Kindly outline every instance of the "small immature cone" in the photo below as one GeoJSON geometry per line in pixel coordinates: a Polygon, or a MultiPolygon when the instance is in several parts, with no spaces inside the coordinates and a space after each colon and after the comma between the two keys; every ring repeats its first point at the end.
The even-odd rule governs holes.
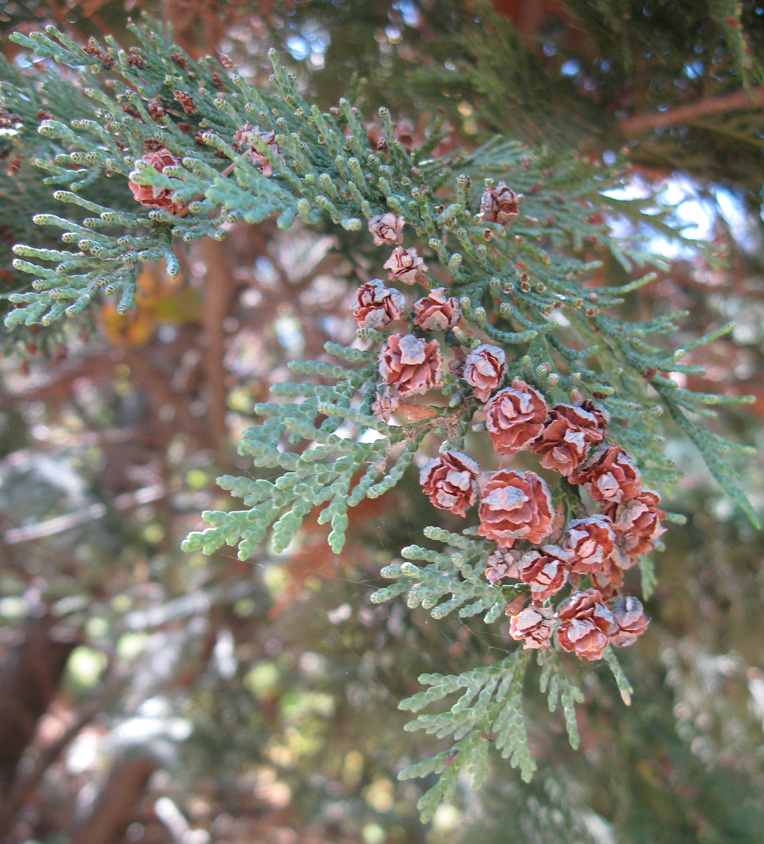
{"type": "Polygon", "coordinates": [[[464,363],[463,377],[473,388],[473,395],[484,403],[496,389],[502,385],[506,369],[506,359],[504,351],[499,347],[483,344],[470,352],[465,358],[464,363]]]}
{"type": "Polygon", "coordinates": [[[448,510],[462,517],[466,516],[466,509],[476,503],[478,495],[477,479],[481,469],[475,461],[458,451],[445,451],[426,463],[420,474],[420,481],[425,493],[435,507],[448,510]]]}
{"type": "Polygon", "coordinates": [[[494,450],[500,454],[512,455],[523,450],[541,435],[547,417],[548,409],[543,396],[520,379],[514,379],[511,388],[501,389],[485,406],[486,428],[493,442],[494,450]]]}
{"type": "Polygon", "coordinates": [[[379,395],[371,407],[371,411],[374,416],[384,421],[389,423],[393,413],[396,411],[399,405],[399,398],[390,395],[386,390],[379,395]]]}
{"type": "Polygon", "coordinates": [[[391,335],[380,353],[379,372],[389,388],[395,388],[399,396],[407,396],[426,393],[429,389],[441,385],[442,357],[437,339],[428,343],[412,335],[391,335]]]}
{"type": "Polygon", "coordinates": [[[661,523],[666,514],[658,508],[660,497],[655,491],[644,489],[633,498],[617,503],[606,503],[602,508],[602,513],[610,518],[619,537],[621,547],[628,556],[638,556],[652,550],[658,538],[665,530],[661,523]]]}
{"type": "Polygon", "coordinates": [[[481,213],[484,220],[501,224],[506,226],[513,222],[519,215],[519,205],[523,197],[514,193],[502,180],[497,186],[488,188],[484,192],[481,202],[481,213]]]}
{"type": "Polygon", "coordinates": [[[610,519],[602,515],[597,515],[573,521],[567,526],[562,546],[570,556],[570,565],[571,571],[582,574],[594,574],[602,571],[606,568],[608,561],[619,554],[616,532],[610,519]]]}
{"type": "Polygon", "coordinates": [[[647,628],[649,620],[645,615],[642,604],[635,596],[619,596],[608,601],[606,605],[612,614],[618,631],[610,637],[610,641],[613,646],[620,647],[631,645],[647,628]]]}
{"type": "Polygon", "coordinates": [[[641,476],[637,465],[628,453],[620,446],[612,445],[597,450],[581,467],[571,474],[570,479],[571,483],[584,483],[587,490],[594,499],[601,502],[616,503],[633,498],[641,491],[642,485],[641,476]]]}
{"type": "Polygon", "coordinates": [[[407,249],[401,246],[397,246],[383,267],[388,270],[388,278],[393,281],[410,285],[417,283],[428,285],[427,272],[428,268],[423,259],[418,256],[415,248],[407,249]]]}
{"type": "Polygon", "coordinates": [[[368,225],[369,230],[373,236],[375,245],[379,246],[386,245],[400,244],[403,239],[403,228],[405,221],[403,217],[397,217],[391,212],[390,212],[370,218],[368,225]]]}
{"type": "Polygon", "coordinates": [[[520,575],[519,556],[508,550],[498,550],[490,555],[486,561],[485,576],[489,583],[495,585],[503,579],[509,579],[520,580],[520,575]]]}
{"type": "Polygon", "coordinates": [[[358,321],[359,327],[363,328],[380,329],[390,322],[400,319],[406,304],[405,298],[399,291],[386,287],[382,279],[373,279],[358,288],[351,306],[351,310],[358,321]]]}
{"type": "MultiPolygon", "coordinates": [[[[146,207],[164,210],[171,214],[178,214],[182,209],[184,204],[172,202],[172,191],[168,189],[156,188],[149,185],[140,185],[130,181],[128,185],[135,199],[146,207]]],[[[165,148],[150,152],[143,156],[140,161],[151,166],[161,174],[167,166],[178,166],[182,164],[181,159],[171,153],[165,148]]]]}
{"type": "Polygon", "coordinates": [[[510,636],[515,640],[524,640],[523,649],[535,649],[550,647],[553,630],[554,616],[552,608],[532,605],[510,618],[510,636]]]}
{"type": "Polygon", "coordinates": [[[532,549],[522,557],[519,564],[521,581],[531,585],[531,595],[534,602],[543,602],[560,591],[564,586],[567,580],[567,570],[570,565],[570,554],[561,547],[553,545],[544,545],[539,548],[532,549]]]}
{"type": "MultiPolygon", "coordinates": [[[[393,136],[406,149],[410,149],[413,144],[414,140],[415,127],[410,120],[404,118],[400,121],[393,123],[393,136]]],[[[388,140],[385,136],[382,128],[375,122],[366,122],[365,127],[367,134],[367,140],[371,148],[375,150],[387,149],[388,140]]]]}
{"type": "Polygon", "coordinates": [[[603,441],[609,417],[604,410],[590,402],[584,402],[579,405],[557,405],[550,412],[545,426],[540,437],[532,444],[532,450],[541,456],[541,465],[545,468],[557,471],[567,477],[583,463],[591,446],[603,441]]]}
{"type": "Polygon", "coordinates": [[[239,147],[242,155],[250,159],[259,169],[264,176],[269,177],[273,174],[273,167],[271,161],[254,147],[254,139],[258,138],[267,144],[269,150],[279,159],[283,158],[274,131],[261,131],[258,126],[253,127],[246,123],[237,130],[233,137],[234,143],[239,147]]]}
{"type": "Polygon", "coordinates": [[[479,535],[496,542],[502,548],[511,548],[516,540],[526,540],[537,544],[550,533],[552,521],[552,501],[547,485],[539,476],[532,472],[519,472],[508,470],[501,470],[490,474],[482,492],[479,510],[479,535]]]}
{"type": "Polygon", "coordinates": [[[573,594],[557,608],[556,618],[561,622],[556,636],[560,645],[567,652],[575,652],[578,657],[593,660],[600,659],[605,648],[610,643],[610,638],[619,631],[611,611],[603,604],[601,593],[593,588],[573,594]]]}
{"type": "Polygon", "coordinates": [[[461,311],[457,298],[449,297],[445,288],[435,288],[427,296],[418,300],[414,305],[415,318],[414,324],[426,330],[433,331],[444,331],[454,327],[461,317],[461,311]]]}

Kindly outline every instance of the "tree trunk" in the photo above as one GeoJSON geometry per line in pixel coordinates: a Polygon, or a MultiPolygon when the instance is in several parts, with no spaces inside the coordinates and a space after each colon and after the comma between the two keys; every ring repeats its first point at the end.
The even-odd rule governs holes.
{"type": "Polygon", "coordinates": [[[73,631],[55,632],[51,630],[56,620],[43,608],[42,611],[25,619],[18,633],[18,640],[0,663],[0,796],[6,795],[22,755],[34,737],[38,720],[44,714],[56,692],[70,655],[79,642],[79,635],[73,631]]]}

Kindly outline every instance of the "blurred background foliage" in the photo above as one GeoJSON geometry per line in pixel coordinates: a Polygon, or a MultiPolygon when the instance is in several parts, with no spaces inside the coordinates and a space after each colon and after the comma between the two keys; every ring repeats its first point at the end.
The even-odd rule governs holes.
{"type": "MultiPolygon", "coordinates": [[[[434,748],[406,732],[396,702],[414,692],[420,671],[458,672],[503,654],[509,637],[449,619],[436,624],[402,604],[371,605],[379,570],[433,518],[414,473],[392,493],[355,510],[348,544],[340,557],[329,553],[325,529],[310,521],[299,544],[277,558],[264,549],[254,560],[181,554],[178,547],[202,510],[227,506],[212,481],[238,465],[233,446],[290,358],[319,356],[325,340],[350,341],[355,327],[347,303],[369,266],[352,235],[277,229],[269,222],[233,229],[225,242],[193,244],[175,281],[151,265],[143,268],[137,309],[123,317],[106,301],[91,322],[69,323],[58,332],[5,336],[0,375],[0,841],[86,844],[404,842],[749,843],[764,840],[764,615],[763,540],[712,484],[699,456],[676,436],[670,449],[687,473],[670,507],[688,515],[688,526],[670,530],[666,552],[655,558],[660,583],[648,606],[653,621],[647,634],[621,657],[636,693],[627,708],[601,666],[579,666],[588,699],[578,715],[583,748],[571,752],[561,723],[541,698],[529,698],[526,715],[540,772],[529,787],[499,761],[479,800],[467,781],[427,827],[419,824],[415,804],[427,783],[396,782],[396,772],[434,748]]],[[[756,405],[727,415],[736,433],[763,450],[764,260],[762,245],[764,3],[716,0],[571,2],[420,0],[342,0],[234,2],[119,0],[11,0],[0,8],[0,35],[6,60],[35,73],[7,36],[53,23],[80,41],[106,31],[126,43],[126,17],[146,10],[173,24],[175,37],[192,56],[214,51],[249,77],[267,83],[266,50],[273,45],[290,57],[303,85],[327,107],[342,94],[372,108],[383,102],[399,117],[398,131],[420,138],[439,121],[451,132],[443,148],[469,146],[496,132],[613,161],[621,153],[630,169],[630,194],[658,187],[692,237],[713,243],[728,260],[722,269],[705,266],[691,248],[661,244],[671,267],[632,304],[635,315],[688,309],[677,346],[734,318],[736,333],[694,354],[709,370],[708,391],[755,394],[756,405]]],[[[12,114],[0,132],[0,276],[5,290],[21,285],[11,266],[10,244],[31,241],[31,213],[57,208],[36,179],[12,114]]],[[[758,510],[764,509],[764,468],[759,457],[745,467],[747,488],[758,510]]],[[[605,266],[600,283],[628,282],[619,266],[605,266]]]]}

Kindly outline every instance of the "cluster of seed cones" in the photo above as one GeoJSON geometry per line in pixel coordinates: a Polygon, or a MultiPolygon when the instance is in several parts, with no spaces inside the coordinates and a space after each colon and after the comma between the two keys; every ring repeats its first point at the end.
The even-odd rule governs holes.
{"type": "MultiPolygon", "coordinates": [[[[257,140],[262,141],[276,158],[283,159],[280,148],[273,131],[261,131],[258,126],[253,127],[248,122],[235,132],[232,142],[232,148],[257,167],[264,177],[270,177],[273,173],[273,166],[270,160],[256,149],[255,144],[257,140]]],[[[186,210],[187,206],[173,200],[173,190],[138,184],[130,180],[128,184],[135,200],[147,208],[160,209],[180,217],[186,210]]],[[[138,160],[161,173],[168,167],[182,165],[182,159],[172,153],[163,145],[149,150],[138,160]]]]}
{"type": "MultiPolygon", "coordinates": [[[[477,506],[480,536],[495,543],[496,551],[487,558],[485,576],[497,589],[509,584],[510,635],[528,648],[549,648],[555,635],[560,648],[592,661],[601,658],[605,647],[629,645],[645,630],[648,622],[638,598],[623,594],[624,572],[636,564],[640,556],[652,550],[663,530],[659,494],[643,487],[640,472],[633,458],[619,445],[607,443],[608,412],[592,400],[549,406],[541,392],[517,377],[507,386],[505,352],[497,346],[484,344],[459,355],[450,365],[450,371],[468,385],[479,404],[495,453],[506,457],[525,451],[537,455],[542,469],[561,475],[561,482],[582,488],[579,512],[567,523],[563,506],[554,507],[548,484],[538,473],[505,468],[485,473],[472,458],[457,450],[443,450],[421,469],[421,485],[434,506],[466,518],[468,508],[477,506]],[[567,599],[559,601],[566,587],[571,587],[567,599]]],[[[431,289],[408,310],[404,294],[377,277],[359,287],[351,307],[360,327],[380,329],[395,321],[408,320],[413,333],[388,335],[379,356],[379,370],[383,386],[372,411],[385,420],[410,399],[442,385],[443,355],[439,340],[430,333],[452,330],[461,318],[459,302],[444,288],[431,289]]],[[[426,265],[415,249],[402,247],[404,219],[388,213],[370,219],[369,228],[376,244],[395,247],[386,264],[389,281],[430,288],[426,265]]],[[[480,210],[485,219],[507,225],[517,216],[520,198],[502,184],[485,192],[480,210]]]]}
{"type": "Polygon", "coordinates": [[[625,571],[637,563],[639,556],[651,550],[663,530],[659,494],[643,488],[636,462],[618,445],[606,445],[607,412],[593,403],[561,404],[549,408],[540,393],[517,378],[511,386],[497,391],[483,407],[487,429],[497,453],[508,456],[527,449],[539,456],[542,467],[559,473],[570,484],[582,486],[594,513],[565,523],[561,509],[556,511],[546,481],[535,472],[506,469],[483,473],[474,460],[458,451],[444,451],[426,464],[421,473],[422,488],[435,506],[465,516],[468,507],[478,505],[479,534],[499,546],[486,562],[486,578],[492,583],[527,584],[528,590],[518,589],[520,599],[509,602],[510,634],[527,648],[549,647],[555,627],[559,646],[588,659],[599,659],[608,643],[620,646],[632,643],[648,624],[638,599],[621,595],[625,571]],[[570,584],[573,593],[554,610],[549,603],[570,584]]]}
{"type": "MultiPolygon", "coordinates": [[[[443,451],[421,470],[421,486],[435,506],[466,517],[468,507],[478,506],[479,534],[498,546],[486,563],[486,578],[499,588],[504,580],[513,581],[519,595],[508,604],[511,636],[530,648],[550,647],[555,630],[559,646],[588,659],[599,659],[607,644],[630,645],[648,624],[638,599],[620,594],[625,571],[654,546],[662,530],[659,494],[643,488],[636,462],[620,446],[606,444],[607,411],[590,401],[549,407],[541,393],[518,378],[505,387],[506,359],[503,349],[485,343],[456,358],[450,365],[452,373],[464,381],[482,406],[487,431],[497,454],[506,456],[529,450],[539,456],[541,466],[584,488],[599,512],[561,524],[562,514],[555,511],[546,481],[535,472],[506,469],[484,473],[473,459],[458,451],[443,451]],[[552,600],[570,583],[572,594],[554,609],[552,600]]],[[[439,340],[429,334],[453,329],[461,319],[460,303],[443,288],[431,288],[426,265],[415,249],[402,247],[404,220],[389,211],[368,221],[375,245],[395,247],[385,264],[389,281],[409,286],[421,284],[429,293],[415,302],[410,313],[403,293],[376,277],[358,288],[351,308],[361,328],[382,329],[391,322],[407,319],[416,333],[390,334],[379,355],[379,373],[385,386],[372,410],[387,421],[402,402],[442,385],[443,357],[439,340]]],[[[520,197],[502,183],[486,189],[481,202],[481,216],[487,221],[508,226],[519,214],[520,197]]],[[[267,176],[272,175],[272,164],[254,147],[256,137],[280,156],[274,134],[246,126],[237,132],[233,143],[267,176]]],[[[173,201],[172,191],[128,183],[135,199],[145,206],[180,215],[184,207],[173,201]]],[[[181,162],[163,147],[149,152],[141,160],[160,172],[181,162]]]]}

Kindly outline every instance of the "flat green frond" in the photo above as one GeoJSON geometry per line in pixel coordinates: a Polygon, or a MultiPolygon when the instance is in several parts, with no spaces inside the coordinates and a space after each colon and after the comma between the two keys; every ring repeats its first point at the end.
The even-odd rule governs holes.
{"type": "Polygon", "coordinates": [[[530,656],[528,651],[518,650],[496,663],[458,675],[434,679],[430,676],[420,677],[420,681],[432,683],[428,690],[401,702],[400,708],[416,712],[456,691],[462,692],[449,710],[436,714],[421,714],[404,728],[408,731],[423,731],[441,738],[450,736],[455,740],[449,750],[404,769],[399,776],[401,780],[433,773],[441,775],[437,784],[425,793],[418,804],[423,820],[430,819],[439,804],[453,797],[457,777],[460,772],[470,772],[479,784],[484,779],[491,745],[520,772],[522,779],[528,782],[537,768],[528,741],[522,708],[523,683],[530,656]]]}
{"type": "MultiPolygon", "coordinates": [[[[215,551],[224,544],[238,545],[240,559],[251,558],[271,527],[271,543],[275,553],[283,552],[298,532],[306,516],[317,509],[319,524],[330,523],[329,545],[336,554],[342,550],[348,525],[348,510],[368,497],[375,498],[394,486],[411,463],[426,429],[408,435],[399,428],[390,427],[352,404],[376,378],[374,367],[351,368],[325,363],[297,362],[291,368],[308,376],[334,379],[334,385],[307,382],[282,384],[273,393],[300,399],[296,402],[259,404],[254,410],[268,419],[264,423],[247,429],[239,446],[240,454],[250,456],[255,467],[280,470],[276,480],[220,477],[219,484],[252,509],[246,511],[205,513],[204,518],[212,527],[191,534],[184,543],[184,550],[215,551]],[[306,446],[298,453],[285,449],[285,444],[306,446]]],[[[367,360],[363,353],[337,347],[342,357],[359,362],[367,360]]]]}

